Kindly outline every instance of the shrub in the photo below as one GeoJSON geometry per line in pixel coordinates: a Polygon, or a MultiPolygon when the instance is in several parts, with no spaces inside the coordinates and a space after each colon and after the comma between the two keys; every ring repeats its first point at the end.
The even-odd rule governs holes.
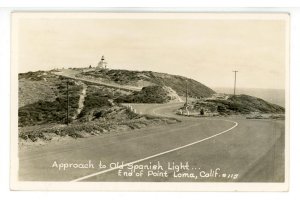
{"type": "Polygon", "coordinates": [[[204,115],[204,110],[202,108],[200,111],[200,115],[204,115]]]}
{"type": "Polygon", "coordinates": [[[226,111],[226,107],[222,105],[218,105],[217,110],[219,113],[224,113],[226,111]]]}

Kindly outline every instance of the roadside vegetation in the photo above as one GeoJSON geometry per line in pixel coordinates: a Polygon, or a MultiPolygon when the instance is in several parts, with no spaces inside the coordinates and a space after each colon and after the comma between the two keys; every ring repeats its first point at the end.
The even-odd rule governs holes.
{"type": "MultiPolygon", "coordinates": [[[[285,109],[282,107],[268,102],[262,99],[247,95],[228,95],[227,99],[210,98],[198,100],[193,102],[189,104],[188,108],[191,112],[198,113],[203,116],[230,115],[248,115],[249,120],[251,118],[265,118],[260,115],[263,114],[277,114],[281,115],[285,113],[285,109]],[[249,116],[250,114],[254,114],[256,116],[249,116]]],[[[279,117],[269,115],[272,118],[282,118],[281,116],[279,117]]],[[[181,108],[182,110],[185,108],[181,108]]]]}
{"type": "Polygon", "coordinates": [[[56,126],[44,127],[33,129],[30,127],[19,128],[19,136],[23,143],[30,142],[43,141],[45,142],[53,140],[55,138],[68,136],[72,138],[83,138],[98,135],[108,134],[115,133],[122,133],[122,131],[139,129],[148,126],[152,126],[165,124],[166,125],[181,122],[174,118],[165,118],[157,117],[146,115],[140,115],[136,114],[129,110],[123,107],[120,111],[124,114],[122,120],[107,120],[106,118],[102,118],[102,120],[95,120],[87,122],[79,123],[72,123],[68,125],[70,126],[64,125],[56,126]],[[124,118],[125,114],[128,117],[124,118]]]}

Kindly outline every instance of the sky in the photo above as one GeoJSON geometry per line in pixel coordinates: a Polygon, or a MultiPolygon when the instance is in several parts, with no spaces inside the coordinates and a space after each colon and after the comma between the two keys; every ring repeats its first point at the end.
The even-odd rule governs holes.
{"type": "Polygon", "coordinates": [[[287,35],[287,21],[280,18],[269,19],[259,18],[245,18],[240,19],[238,14],[232,18],[185,18],[155,17],[108,18],[88,17],[44,17],[38,14],[38,17],[24,18],[20,17],[18,23],[13,27],[16,32],[18,68],[20,72],[43,70],[49,70],[54,68],[81,67],[96,66],[103,54],[108,62],[108,67],[113,69],[148,70],[185,76],[196,80],[210,87],[232,87],[234,82],[234,75],[233,70],[238,70],[237,77],[237,87],[246,88],[261,88],[284,89],[285,83],[285,70],[287,55],[286,47],[287,35]]]}

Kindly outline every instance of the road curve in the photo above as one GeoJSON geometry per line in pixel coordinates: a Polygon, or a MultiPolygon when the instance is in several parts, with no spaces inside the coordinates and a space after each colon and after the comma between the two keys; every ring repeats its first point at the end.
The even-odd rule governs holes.
{"type": "MultiPolygon", "coordinates": [[[[100,175],[106,173],[132,165],[148,160],[176,151],[180,150],[184,148],[189,147],[196,144],[200,143],[218,136],[232,130],[233,129],[238,126],[238,123],[233,121],[227,120],[225,121],[232,122],[233,124],[233,126],[221,132],[217,133],[213,135],[197,141],[181,146],[175,148],[162,152],[134,161],[128,163],[122,164],[116,167],[110,168],[109,169],[100,171],[92,174],[75,179],[70,182],[75,182],[85,180],[92,177],[100,175]]],[[[169,114],[160,114],[154,111],[152,112],[159,116],[166,116],[169,114]]]]}

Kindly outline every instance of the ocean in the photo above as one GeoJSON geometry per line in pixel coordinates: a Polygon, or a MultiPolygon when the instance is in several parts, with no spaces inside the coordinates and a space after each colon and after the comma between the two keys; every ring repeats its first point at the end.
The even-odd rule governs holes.
{"type": "MultiPolygon", "coordinates": [[[[257,97],[265,100],[271,103],[279,105],[283,107],[285,107],[285,90],[283,89],[265,89],[247,88],[237,88],[236,90],[236,94],[244,94],[257,97]]],[[[220,88],[211,88],[214,90],[218,93],[222,93],[231,94],[233,93],[233,88],[222,88],[218,87],[220,88]]]]}

